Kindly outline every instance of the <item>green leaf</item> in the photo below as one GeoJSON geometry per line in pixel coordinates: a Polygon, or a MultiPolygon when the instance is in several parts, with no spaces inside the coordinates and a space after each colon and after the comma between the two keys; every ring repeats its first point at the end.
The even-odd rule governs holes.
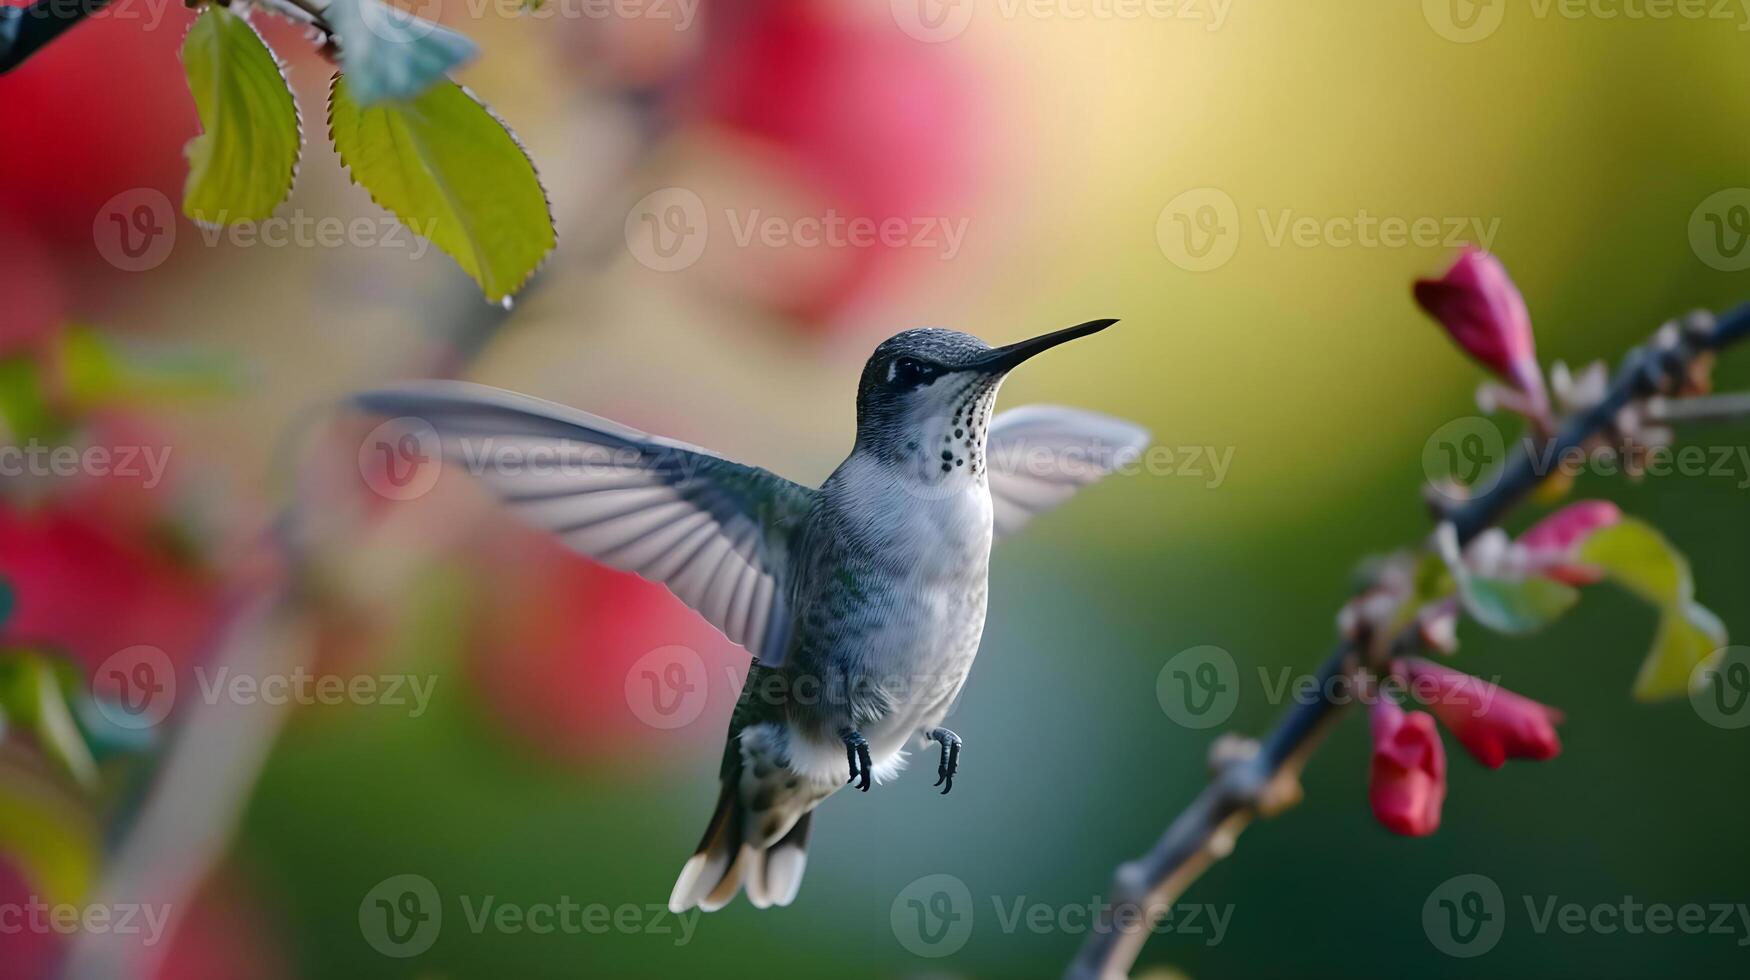
{"type": "Polygon", "coordinates": [[[88,806],[62,782],[46,777],[39,760],[13,747],[0,746],[0,857],[13,864],[40,897],[49,903],[74,903],[85,897],[95,877],[100,849],[98,828],[88,806]]]}
{"type": "Polygon", "coordinates": [[[61,368],[60,389],[69,403],[83,410],[105,407],[152,405],[184,401],[228,393],[237,387],[237,372],[228,361],[203,354],[177,351],[148,351],[126,348],[110,337],[88,327],[78,326],[65,329],[60,338],[59,364],[61,368]]]}
{"type": "Polygon", "coordinates": [[[1597,531],[1583,543],[1578,552],[1579,561],[1602,569],[1612,580],[1658,608],[1660,619],[1653,645],[1635,681],[1634,694],[1638,699],[1652,700],[1686,694],[1695,667],[1728,643],[1727,631],[1717,616],[1694,601],[1692,573],[1684,556],[1652,526],[1638,520],[1625,519],[1614,526],[1597,531]]]}
{"type": "Polygon", "coordinates": [[[413,99],[444,79],[447,73],[476,56],[478,47],[462,35],[379,0],[332,0],[323,13],[339,42],[341,66],[352,85],[354,96],[361,105],[372,105],[383,101],[413,99]]]}
{"type": "Polygon", "coordinates": [[[54,662],[42,654],[26,651],[10,654],[0,662],[0,704],[11,722],[31,731],[40,750],[63,768],[82,786],[92,789],[97,781],[96,764],[72,714],[54,662]]]}
{"type": "Polygon", "coordinates": [[[266,219],[290,192],[298,163],[301,140],[299,115],[292,94],[276,58],[246,19],[221,6],[207,6],[186,34],[181,53],[189,86],[204,131],[185,147],[190,166],[183,197],[182,212],[191,219],[214,225],[237,224],[266,219]]]}
{"type": "Polygon", "coordinates": [[[557,241],[548,201],[533,165],[512,133],[467,91],[451,82],[440,83],[413,100],[364,108],[355,100],[345,76],[336,75],[330,97],[330,136],[353,179],[368,190],[374,200],[452,257],[478,283],[489,301],[506,302],[531,276],[557,241]]]}
{"type": "Polygon", "coordinates": [[[43,372],[36,359],[24,357],[0,358],[0,439],[16,444],[24,444],[32,440],[51,440],[66,432],[66,424],[50,405],[42,376],[43,372]]]}
{"type": "Polygon", "coordinates": [[[1504,634],[1525,634],[1541,629],[1571,609],[1578,601],[1579,591],[1563,583],[1540,577],[1530,577],[1518,580],[1486,577],[1464,574],[1459,581],[1461,599],[1466,611],[1485,627],[1504,634]]]}

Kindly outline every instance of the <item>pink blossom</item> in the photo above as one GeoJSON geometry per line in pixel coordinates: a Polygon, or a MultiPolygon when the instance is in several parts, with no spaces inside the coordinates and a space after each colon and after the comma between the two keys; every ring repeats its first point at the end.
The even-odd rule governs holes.
{"type": "Polygon", "coordinates": [[[1373,742],[1370,779],[1370,800],[1376,819],[1391,832],[1407,836],[1426,836],[1438,829],[1446,788],[1446,762],[1443,747],[1432,716],[1419,712],[1406,712],[1388,698],[1380,697],[1371,710],[1373,742]]]}
{"type": "Polygon", "coordinates": [[[1519,537],[1517,543],[1525,552],[1529,565],[1539,573],[1573,585],[1593,584],[1601,579],[1603,573],[1598,569],[1578,563],[1576,559],[1579,546],[1596,531],[1614,525],[1622,519],[1622,513],[1616,505],[1607,501],[1588,500],[1575,502],[1546,517],[1519,537]]]}
{"type": "Polygon", "coordinates": [[[1526,394],[1535,415],[1547,414],[1548,397],[1536,356],[1533,328],[1524,300],[1501,263],[1490,254],[1474,248],[1465,249],[1442,278],[1417,280],[1413,293],[1419,305],[1440,324],[1463,350],[1526,394]]]}
{"type": "Polygon", "coordinates": [[[1477,677],[1421,659],[1407,658],[1398,663],[1415,690],[1425,695],[1430,710],[1478,761],[1491,768],[1499,768],[1507,758],[1551,759],[1561,752],[1561,744],[1554,726],[1563,719],[1558,711],[1477,677]]]}

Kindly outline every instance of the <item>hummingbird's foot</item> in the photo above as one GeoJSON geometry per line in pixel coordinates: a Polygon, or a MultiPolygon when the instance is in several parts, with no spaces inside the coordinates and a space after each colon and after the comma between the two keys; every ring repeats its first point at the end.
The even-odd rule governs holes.
{"type": "Polygon", "coordinates": [[[925,735],[927,739],[941,743],[941,753],[938,770],[938,779],[935,785],[943,787],[942,795],[948,794],[952,788],[954,775],[956,775],[962,739],[955,733],[945,728],[936,728],[925,735]]]}
{"type": "Polygon", "coordinates": [[[859,790],[868,792],[872,773],[872,762],[867,742],[861,734],[853,729],[847,728],[840,731],[840,735],[846,746],[849,769],[849,782],[856,783],[859,790]]]}

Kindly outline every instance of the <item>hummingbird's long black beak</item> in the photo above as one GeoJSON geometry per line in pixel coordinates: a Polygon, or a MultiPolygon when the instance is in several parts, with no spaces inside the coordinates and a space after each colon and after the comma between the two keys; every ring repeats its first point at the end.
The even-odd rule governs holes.
{"type": "Polygon", "coordinates": [[[1047,350],[1067,342],[1099,332],[1116,323],[1118,319],[1098,319],[992,350],[967,366],[966,369],[996,374],[1009,371],[1021,363],[1047,350]]]}

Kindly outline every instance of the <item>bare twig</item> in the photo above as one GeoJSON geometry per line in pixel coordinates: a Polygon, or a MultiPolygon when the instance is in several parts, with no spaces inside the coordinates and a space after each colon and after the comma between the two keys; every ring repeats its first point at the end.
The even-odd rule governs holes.
{"type": "MultiPolygon", "coordinates": [[[[1329,654],[1317,673],[1316,698],[1294,703],[1253,751],[1233,752],[1234,736],[1224,736],[1212,754],[1215,773],[1210,783],[1168,827],[1148,854],[1118,867],[1109,901],[1065,975],[1073,980],[1114,980],[1128,975],[1155,921],[1212,862],[1230,854],[1237,836],[1254,818],[1271,816],[1299,800],[1299,773],[1344,707],[1356,700],[1350,693],[1367,644],[1346,638],[1329,654]]],[[[1665,399],[1683,394],[1697,360],[1737,343],[1750,334],[1750,304],[1717,319],[1706,313],[1691,314],[1681,325],[1667,324],[1648,342],[1630,351],[1601,402],[1571,418],[1544,444],[1522,443],[1505,464],[1499,480],[1487,493],[1437,510],[1438,519],[1452,524],[1462,545],[1495,525],[1551,473],[1540,461],[1556,458],[1611,430],[1623,408],[1655,398],[1665,399]]],[[[1422,642],[1414,627],[1390,645],[1394,655],[1422,642]]]]}
{"type": "Polygon", "coordinates": [[[1726,394],[1673,400],[1662,397],[1649,398],[1646,408],[1648,421],[1681,424],[1739,422],[1750,419],[1750,391],[1726,394]]]}

